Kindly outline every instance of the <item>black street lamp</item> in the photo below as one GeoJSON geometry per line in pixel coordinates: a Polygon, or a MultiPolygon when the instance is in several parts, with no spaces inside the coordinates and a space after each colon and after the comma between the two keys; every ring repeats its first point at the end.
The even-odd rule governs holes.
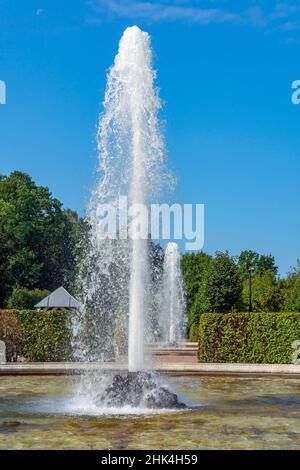
{"type": "Polygon", "coordinates": [[[249,290],[249,312],[253,312],[252,303],[252,273],[254,270],[255,269],[251,266],[249,266],[248,268],[249,290]]]}

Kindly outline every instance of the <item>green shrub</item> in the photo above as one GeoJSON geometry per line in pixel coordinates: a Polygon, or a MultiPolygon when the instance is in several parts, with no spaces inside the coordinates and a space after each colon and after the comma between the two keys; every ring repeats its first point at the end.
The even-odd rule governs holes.
{"type": "Polygon", "coordinates": [[[190,327],[188,336],[188,340],[192,342],[197,342],[198,340],[198,333],[199,329],[197,325],[193,323],[190,327]]]}
{"type": "Polygon", "coordinates": [[[36,289],[30,290],[20,287],[15,287],[12,293],[7,302],[7,307],[11,309],[32,309],[36,304],[50,293],[48,290],[44,290],[36,289]]]}
{"type": "Polygon", "coordinates": [[[70,339],[71,335],[69,324],[68,312],[60,310],[44,311],[30,310],[2,311],[0,313],[0,339],[6,343],[7,351],[7,360],[11,360],[14,355],[25,356],[27,360],[32,362],[39,361],[61,361],[70,359],[71,355],[70,339]]]}
{"type": "Polygon", "coordinates": [[[291,357],[293,352],[292,345],[292,341],[300,339],[300,314],[283,312],[277,313],[248,313],[232,313],[224,314],[210,313],[201,315],[199,329],[199,344],[198,357],[200,362],[222,362],[245,363],[291,363],[291,357]]]}

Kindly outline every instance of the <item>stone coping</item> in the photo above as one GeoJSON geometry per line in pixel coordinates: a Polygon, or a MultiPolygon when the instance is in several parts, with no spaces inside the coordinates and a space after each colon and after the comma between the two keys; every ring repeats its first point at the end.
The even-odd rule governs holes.
{"type": "MultiPolygon", "coordinates": [[[[154,368],[157,372],[175,375],[187,374],[188,375],[213,375],[236,376],[285,376],[300,377],[300,365],[286,364],[247,364],[225,363],[198,363],[194,364],[182,363],[166,363],[154,366],[154,368]]],[[[42,363],[14,363],[0,364],[0,376],[9,375],[66,375],[79,374],[83,372],[91,372],[97,370],[102,370],[105,372],[114,372],[127,370],[126,364],[112,363],[98,364],[100,363],[85,363],[57,362],[53,363],[47,362],[42,363]]]]}

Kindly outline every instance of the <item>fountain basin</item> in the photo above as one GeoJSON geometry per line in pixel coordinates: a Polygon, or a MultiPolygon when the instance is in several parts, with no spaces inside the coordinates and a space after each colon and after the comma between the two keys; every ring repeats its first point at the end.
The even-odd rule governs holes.
{"type": "MultiPolygon", "coordinates": [[[[300,449],[300,427],[299,422],[300,382],[299,378],[278,377],[238,377],[208,376],[185,376],[168,377],[168,381],[175,390],[186,398],[188,403],[198,407],[179,410],[149,410],[125,407],[118,409],[97,408],[94,403],[77,401],[73,394],[78,382],[82,380],[77,376],[12,376],[2,377],[0,383],[0,449],[188,449],[300,449]]],[[[91,382],[87,378],[87,385],[91,382]]]]}

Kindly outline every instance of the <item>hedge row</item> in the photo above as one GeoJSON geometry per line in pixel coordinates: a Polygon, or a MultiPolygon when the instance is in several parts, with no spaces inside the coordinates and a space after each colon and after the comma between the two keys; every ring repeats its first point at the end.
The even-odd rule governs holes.
{"type": "Polygon", "coordinates": [[[294,351],[292,347],[292,342],[296,340],[300,340],[300,313],[289,313],[282,312],[278,313],[234,313],[222,314],[210,313],[201,315],[199,330],[199,344],[198,357],[200,362],[221,362],[244,363],[292,363],[291,357],[294,351]]]}
{"type": "Polygon", "coordinates": [[[62,361],[70,358],[70,334],[68,314],[66,311],[53,310],[49,311],[25,310],[0,310],[0,340],[4,341],[6,345],[6,351],[7,361],[12,361],[18,356],[23,356],[29,361],[62,361]]]}

